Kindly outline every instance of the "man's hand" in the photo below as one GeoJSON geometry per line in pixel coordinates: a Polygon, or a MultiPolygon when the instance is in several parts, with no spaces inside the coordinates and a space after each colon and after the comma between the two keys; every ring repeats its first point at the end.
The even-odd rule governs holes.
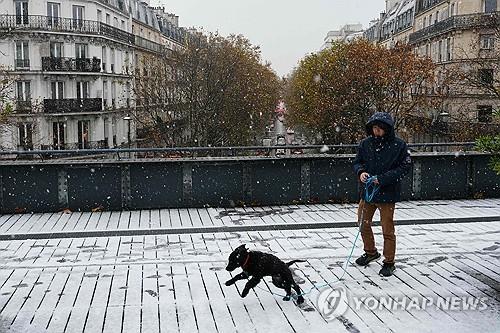
{"type": "Polygon", "coordinates": [[[368,173],[364,172],[362,174],[361,172],[360,178],[359,176],[361,182],[364,183],[365,183],[370,176],[368,173]]]}
{"type": "Polygon", "coordinates": [[[379,185],[380,184],[378,178],[375,177],[373,181],[374,184],[379,185]]]}

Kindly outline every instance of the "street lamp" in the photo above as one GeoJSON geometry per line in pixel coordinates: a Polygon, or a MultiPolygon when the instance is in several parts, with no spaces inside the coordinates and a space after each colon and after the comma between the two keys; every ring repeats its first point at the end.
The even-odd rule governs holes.
{"type": "MultiPolygon", "coordinates": [[[[123,118],[123,119],[128,122],[128,131],[127,135],[128,143],[128,149],[132,148],[131,147],[131,122],[132,118],[128,115],[123,118]]],[[[131,156],[131,154],[129,150],[129,159],[131,156]]]]}

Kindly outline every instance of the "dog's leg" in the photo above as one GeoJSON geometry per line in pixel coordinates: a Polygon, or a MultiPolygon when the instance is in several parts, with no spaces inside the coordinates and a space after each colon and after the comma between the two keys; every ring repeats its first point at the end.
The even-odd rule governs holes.
{"type": "Polygon", "coordinates": [[[243,298],[246,297],[250,290],[251,289],[253,288],[260,282],[261,278],[259,277],[252,277],[246,284],[241,294],[242,299],[243,298]]]}
{"type": "Polygon", "coordinates": [[[297,299],[297,304],[302,304],[304,301],[304,299],[302,295],[301,296],[302,292],[299,286],[295,283],[294,282],[293,287],[298,296],[297,299]]]}
{"type": "Polygon", "coordinates": [[[286,283],[284,287],[284,289],[286,292],[286,296],[284,297],[283,298],[284,301],[289,301],[291,297],[291,285],[288,283],[286,283]]]}
{"type": "Polygon", "coordinates": [[[229,286],[235,283],[236,281],[248,278],[248,276],[245,272],[241,272],[243,273],[238,274],[229,280],[224,283],[226,284],[224,285],[229,286]]]}

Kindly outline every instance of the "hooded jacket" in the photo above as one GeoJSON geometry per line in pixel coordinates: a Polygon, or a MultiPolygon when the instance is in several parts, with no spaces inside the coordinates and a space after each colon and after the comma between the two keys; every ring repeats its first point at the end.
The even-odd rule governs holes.
{"type": "MultiPolygon", "coordinates": [[[[412,162],[406,143],[401,139],[396,137],[394,131],[394,122],[390,114],[383,112],[376,112],[369,120],[366,125],[366,130],[368,137],[362,140],[359,144],[356,157],[354,161],[354,170],[359,179],[361,173],[366,172],[371,176],[376,176],[380,184],[380,189],[373,199],[372,203],[392,203],[400,201],[401,193],[401,181],[406,174],[410,171],[412,162]],[[374,137],[372,126],[378,122],[385,124],[388,129],[383,137],[374,137]]],[[[360,196],[363,194],[364,184],[360,185],[360,196]]]]}

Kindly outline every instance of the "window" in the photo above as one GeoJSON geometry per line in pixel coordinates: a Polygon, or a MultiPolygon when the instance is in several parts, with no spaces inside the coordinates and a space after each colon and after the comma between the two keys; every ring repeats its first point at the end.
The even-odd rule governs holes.
{"type": "Polygon", "coordinates": [[[479,79],[482,84],[490,85],[493,84],[494,80],[494,73],[493,69],[479,69],[479,79]]]}
{"type": "Polygon", "coordinates": [[[107,59],[107,50],[105,46],[103,46],[102,49],[102,71],[105,72],[107,71],[106,67],[107,59]]]}
{"type": "Polygon", "coordinates": [[[108,105],[108,83],[107,81],[103,81],[103,95],[104,107],[107,107],[108,105]]]}
{"type": "Polygon", "coordinates": [[[78,59],[83,59],[87,58],[87,48],[88,48],[87,44],[77,43],[75,45],[75,57],[78,59]]]}
{"type": "Polygon", "coordinates": [[[452,3],[450,6],[450,17],[455,15],[455,3],[452,3]]]}
{"type": "Polygon", "coordinates": [[[480,38],[480,48],[484,50],[493,50],[495,46],[495,35],[491,35],[487,34],[489,35],[481,35],[480,38]]]}
{"type": "Polygon", "coordinates": [[[427,25],[427,17],[424,17],[423,20],[423,27],[424,29],[427,25]]]}
{"type": "Polygon", "coordinates": [[[98,9],[97,12],[97,21],[100,22],[102,21],[102,11],[98,9]]]}
{"type": "Polygon", "coordinates": [[[16,69],[19,68],[28,68],[28,70],[30,66],[29,57],[29,52],[28,41],[17,41],[16,44],[16,54],[15,65],[16,69]]]}
{"type": "Polygon", "coordinates": [[[106,14],[106,24],[110,25],[110,21],[111,19],[110,14],[106,14]]]}
{"type": "Polygon", "coordinates": [[[89,85],[87,81],[79,81],[76,83],[77,93],[76,95],[78,100],[87,99],[89,94],[89,85]]]}
{"type": "Polygon", "coordinates": [[[83,26],[84,14],[84,8],[83,6],[79,6],[73,5],[73,27],[76,28],[80,28],[83,26]]]}
{"type": "Polygon", "coordinates": [[[79,149],[86,149],[90,148],[89,143],[89,133],[90,121],[86,120],[80,120],[82,121],[78,121],[78,145],[79,149]]]}
{"type": "Polygon", "coordinates": [[[114,69],[115,63],[115,49],[112,48],[110,54],[111,52],[110,57],[111,55],[110,64],[111,72],[114,73],[115,71],[115,67],[114,69]]]}
{"type": "Polygon", "coordinates": [[[114,27],[117,28],[119,27],[118,22],[119,22],[117,17],[114,17],[114,27]]]}
{"type": "Polygon", "coordinates": [[[492,120],[493,111],[493,107],[491,105],[487,106],[483,105],[477,107],[478,115],[478,121],[481,122],[486,123],[490,123],[492,120]]]}
{"type": "Polygon", "coordinates": [[[63,55],[63,43],[59,42],[50,42],[50,56],[54,58],[61,58],[63,55]]]}
{"type": "Polygon", "coordinates": [[[484,0],[484,12],[487,13],[493,13],[497,11],[497,0],[484,0]]]}
{"type": "Polygon", "coordinates": [[[125,31],[126,31],[126,25],[124,20],[121,20],[121,29],[125,31]]]}
{"type": "Polygon", "coordinates": [[[108,118],[105,118],[104,121],[104,137],[105,145],[108,146],[109,130],[109,122],[108,118]]]}
{"type": "Polygon", "coordinates": [[[111,84],[111,91],[112,103],[112,107],[115,108],[116,106],[116,84],[117,83],[113,82],[111,84]]]}
{"type": "Polygon", "coordinates": [[[64,97],[64,82],[58,81],[53,81],[55,82],[51,82],[51,95],[52,99],[63,99],[64,97]]]}
{"type": "Polygon", "coordinates": [[[439,22],[439,12],[438,10],[435,14],[435,23],[434,21],[435,24],[439,22]]]}
{"type": "Polygon", "coordinates": [[[127,82],[126,85],[125,90],[126,98],[126,102],[127,108],[130,108],[130,103],[131,91],[131,87],[129,82],[127,82]]]}
{"type": "Polygon", "coordinates": [[[28,24],[28,2],[26,1],[16,1],[15,4],[16,24],[28,24]]]}
{"type": "Polygon", "coordinates": [[[53,122],[53,148],[57,150],[61,150],[65,148],[65,129],[66,125],[65,122],[53,122]]]}
{"type": "Polygon", "coordinates": [[[447,59],[445,60],[449,61],[452,60],[452,53],[451,38],[447,38],[446,43],[446,49],[447,59]]]}
{"type": "Polygon", "coordinates": [[[30,81],[18,81],[17,84],[17,100],[20,101],[25,102],[29,102],[31,99],[31,92],[30,81]]]}
{"type": "Polygon", "coordinates": [[[443,42],[444,41],[440,40],[438,46],[438,62],[442,62],[443,60],[443,56],[442,52],[443,48],[443,42]]]}
{"type": "Polygon", "coordinates": [[[47,5],[47,10],[48,22],[49,26],[58,26],[59,22],[60,14],[60,4],[58,3],[48,2],[47,5]]]}
{"type": "Polygon", "coordinates": [[[127,50],[125,53],[125,61],[124,59],[125,65],[125,73],[128,74],[129,74],[130,66],[130,62],[129,53],[127,50]]]}
{"type": "Polygon", "coordinates": [[[22,123],[18,125],[18,127],[19,147],[25,150],[32,150],[33,148],[33,127],[31,123],[22,123]]]}

